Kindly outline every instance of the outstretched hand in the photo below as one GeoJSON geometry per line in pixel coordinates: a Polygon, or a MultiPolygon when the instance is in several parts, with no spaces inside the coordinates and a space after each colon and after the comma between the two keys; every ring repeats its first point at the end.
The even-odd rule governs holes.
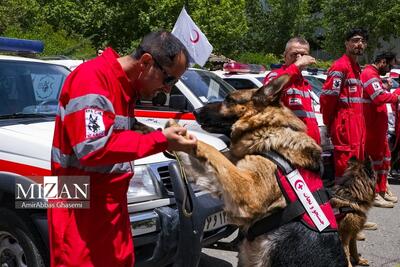
{"type": "Polygon", "coordinates": [[[167,128],[166,128],[162,131],[168,141],[168,146],[167,150],[172,151],[182,151],[188,153],[194,153],[195,150],[197,146],[197,138],[193,135],[188,133],[186,128],[179,126],[172,126],[167,128]]]}

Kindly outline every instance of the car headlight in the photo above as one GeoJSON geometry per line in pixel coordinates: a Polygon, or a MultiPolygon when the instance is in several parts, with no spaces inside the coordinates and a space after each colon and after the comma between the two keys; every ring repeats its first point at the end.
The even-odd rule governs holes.
{"type": "Polygon", "coordinates": [[[160,192],[158,187],[151,173],[152,173],[150,169],[147,165],[142,165],[138,166],[135,166],[134,171],[134,175],[130,181],[127,196],[129,202],[138,202],[147,200],[160,198],[160,192]]]}

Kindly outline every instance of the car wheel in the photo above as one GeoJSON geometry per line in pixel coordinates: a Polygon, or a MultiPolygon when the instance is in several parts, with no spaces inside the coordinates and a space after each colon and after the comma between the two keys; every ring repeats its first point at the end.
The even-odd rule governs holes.
{"type": "Polygon", "coordinates": [[[44,267],[45,265],[38,248],[39,244],[37,240],[35,240],[34,235],[28,230],[29,228],[25,225],[21,219],[19,219],[15,213],[1,208],[0,213],[0,266],[3,267],[44,267]]]}

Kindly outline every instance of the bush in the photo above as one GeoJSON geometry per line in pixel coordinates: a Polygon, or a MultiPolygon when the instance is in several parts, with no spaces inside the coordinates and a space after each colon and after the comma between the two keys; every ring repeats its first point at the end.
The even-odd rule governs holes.
{"type": "Polygon", "coordinates": [[[96,56],[96,49],[92,45],[89,39],[83,37],[79,35],[74,35],[68,34],[62,30],[54,31],[50,25],[46,24],[37,25],[28,32],[23,31],[19,26],[9,26],[5,31],[3,35],[9,37],[13,38],[32,39],[39,40],[44,42],[44,51],[39,56],[57,56],[62,55],[70,57],[74,59],[87,59],[96,56]]]}

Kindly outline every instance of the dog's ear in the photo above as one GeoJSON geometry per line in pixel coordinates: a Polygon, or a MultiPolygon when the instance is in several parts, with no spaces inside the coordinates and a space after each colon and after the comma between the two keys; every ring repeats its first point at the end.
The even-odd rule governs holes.
{"type": "Polygon", "coordinates": [[[273,80],[267,85],[265,85],[258,89],[258,90],[253,97],[254,102],[261,102],[264,106],[271,105],[275,105],[280,103],[281,93],[282,93],[285,86],[289,81],[290,80],[290,76],[286,74],[285,74],[273,80]]]}

